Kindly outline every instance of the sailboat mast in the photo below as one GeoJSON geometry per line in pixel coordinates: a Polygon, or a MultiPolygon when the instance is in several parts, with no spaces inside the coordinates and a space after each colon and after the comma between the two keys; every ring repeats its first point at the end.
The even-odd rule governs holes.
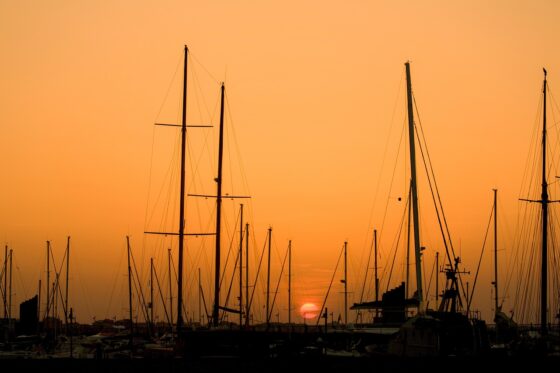
{"type": "Polygon", "coordinates": [[[410,230],[411,224],[411,205],[412,207],[411,198],[411,188],[412,184],[411,182],[409,189],[408,201],[407,206],[408,211],[407,228],[407,232],[406,255],[406,266],[405,289],[405,299],[409,299],[410,279],[410,242],[411,228],[410,230]]]}
{"type": "Polygon", "coordinates": [[[377,259],[378,261],[378,257],[377,250],[378,252],[377,243],[377,231],[378,230],[374,229],[374,258],[375,256],[374,263],[374,278],[375,284],[374,282],[375,288],[375,301],[379,301],[379,288],[378,269],[378,264],[377,259]]]}
{"type": "Polygon", "coordinates": [[[410,70],[410,66],[409,62],[406,62],[407,95],[408,122],[410,153],[411,177],[411,189],[412,205],[414,225],[414,235],[415,253],[416,271],[417,293],[417,298],[419,302],[419,309],[422,309],[423,298],[423,294],[421,264],[421,257],[420,236],[418,199],[417,184],[416,167],[414,119],[413,110],[411,77],[410,70]]]}
{"type": "Polygon", "coordinates": [[[11,315],[12,309],[12,280],[13,274],[12,269],[13,269],[12,265],[13,255],[13,249],[10,249],[9,273],[10,273],[8,293],[9,294],[8,299],[8,318],[11,319],[12,317],[12,313],[11,315]]]}
{"type": "MultiPolygon", "coordinates": [[[[37,320],[40,321],[41,311],[41,288],[42,286],[41,279],[39,279],[38,284],[37,306],[37,320]]],[[[37,322],[37,331],[39,332],[40,325],[37,322]]]]}
{"type": "Polygon", "coordinates": [[[547,269],[547,253],[548,249],[547,245],[548,225],[548,206],[549,202],[547,189],[546,170],[546,109],[547,73],[546,69],[543,69],[544,73],[543,92],[543,124],[542,147],[542,193],[541,197],[542,211],[542,256],[541,260],[542,264],[541,279],[541,333],[546,336],[547,333],[547,269]]]}
{"type": "Polygon", "coordinates": [[[67,333],[68,333],[68,313],[69,307],[68,307],[69,285],[69,268],[70,246],[70,236],[67,237],[66,262],[66,278],[65,299],[65,321],[67,333]]]}
{"type": "Polygon", "coordinates": [[[50,308],[50,241],[47,241],[47,263],[46,294],[46,309],[47,329],[48,327],[48,320],[50,308]]]}
{"type": "Polygon", "coordinates": [[[347,285],[347,241],[345,241],[344,244],[344,322],[346,327],[347,325],[347,309],[348,311],[347,302],[348,298],[347,285]]]}
{"type": "Polygon", "coordinates": [[[168,278],[169,286],[170,306],[170,313],[171,327],[172,329],[174,317],[173,316],[173,305],[172,286],[172,282],[171,261],[171,250],[172,249],[168,248],[168,278]]]}
{"type": "Polygon", "coordinates": [[[154,304],[153,289],[154,269],[153,258],[154,257],[150,258],[150,322],[152,325],[153,328],[154,326],[154,304]]]}
{"type": "Polygon", "coordinates": [[[4,289],[3,295],[4,315],[4,319],[7,319],[8,315],[7,298],[7,273],[8,267],[7,269],[8,253],[8,247],[9,246],[5,245],[5,249],[4,264],[3,268],[4,270],[4,284],[3,291],[4,289]]]}
{"type": "Polygon", "coordinates": [[[242,272],[243,264],[242,266],[243,260],[243,204],[240,204],[240,228],[239,232],[240,236],[239,249],[239,320],[240,330],[243,326],[243,270],[242,272]]]}
{"type": "Polygon", "coordinates": [[[246,235],[246,259],[245,257],[246,262],[246,266],[245,273],[246,281],[245,285],[246,289],[246,308],[245,323],[247,327],[249,326],[250,318],[250,314],[249,287],[249,224],[247,223],[245,227],[246,232],[245,237],[246,235]]]}
{"type": "Polygon", "coordinates": [[[183,256],[184,246],[185,204],[185,171],[186,149],[186,124],[187,82],[187,72],[188,48],[185,44],[184,51],[184,64],[183,87],[182,110],[181,137],[181,162],[180,185],[180,195],[179,228],[178,271],[177,306],[177,329],[179,330],[183,325],[183,317],[182,313],[183,301],[182,297],[183,287],[183,256]]]}
{"type": "Polygon", "coordinates": [[[436,271],[435,278],[435,289],[436,287],[435,294],[436,306],[437,306],[439,298],[439,252],[436,251],[436,256],[435,261],[436,259],[436,264],[435,273],[436,271]]]}
{"type": "Polygon", "coordinates": [[[289,239],[288,252],[288,325],[291,329],[291,275],[291,270],[292,250],[291,245],[292,241],[290,240],[289,239]]]}
{"type": "Polygon", "coordinates": [[[52,293],[53,311],[52,316],[54,336],[56,337],[57,333],[57,329],[58,323],[54,320],[58,318],[58,298],[56,295],[59,288],[58,278],[59,274],[56,270],[56,264],[55,266],[55,279],[52,284],[52,293]]]}
{"type": "Polygon", "coordinates": [[[199,323],[202,327],[202,295],[201,274],[201,270],[202,269],[198,268],[198,309],[199,319],[199,323]]]}
{"type": "Polygon", "coordinates": [[[498,243],[497,218],[497,189],[493,189],[494,193],[494,277],[495,311],[496,314],[499,310],[499,306],[498,285],[498,257],[497,253],[498,243]]]}
{"type": "Polygon", "coordinates": [[[268,244],[268,255],[267,276],[266,301],[266,325],[268,330],[270,320],[269,315],[269,309],[270,283],[270,279],[271,257],[271,243],[272,229],[273,228],[269,227],[268,244]]]}
{"type": "Polygon", "coordinates": [[[219,313],[220,291],[219,287],[220,283],[220,262],[221,220],[222,187],[223,145],[223,136],[224,114],[224,99],[225,87],[223,82],[221,88],[221,98],[220,119],[219,142],[218,167],[218,175],[216,179],[217,185],[217,189],[216,202],[217,206],[216,215],[215,264],[214,304],[212,317],[214,326],[217,326],[219,322],[219,313]]]}
{"type": "Polygon", "coordinates": [[[133,327],[132,304],[132,288],[131,277],[132,275],[130,259],[130,249],[129,236],[126,236],[127,245],[127,249],[128,271],[128,286],[129,304],[129,308],[130,330],[130,335],[129,340],[130,348],[132,348],[133,344],[133,327]]]}

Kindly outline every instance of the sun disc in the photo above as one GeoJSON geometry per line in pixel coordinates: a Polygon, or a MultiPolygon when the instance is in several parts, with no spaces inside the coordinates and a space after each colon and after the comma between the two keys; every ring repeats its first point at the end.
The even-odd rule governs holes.
{"type": "Polygon", "coordinates": [[[319,309],[317,305],[311,302],[308,302],[303,304],[300,308],[300,315],[305,319],[311,319],[316,317],[319,311],[319,309]]]}

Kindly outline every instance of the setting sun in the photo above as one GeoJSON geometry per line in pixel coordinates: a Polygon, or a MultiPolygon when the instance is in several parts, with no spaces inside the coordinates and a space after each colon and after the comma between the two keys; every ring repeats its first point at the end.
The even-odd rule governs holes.
{"type": "Polygon", "coordinates": [[[537,355],[560,352],[555,340],[560,330],[560,204],[560,100],[559,0],[389,1],[132,1],[0,1],[0,162],[0,362],[11,356],[37,358],[181,358],[184,366],[213,371],[225,365],[266,371],[249,359],[279,367],[300,365],[295,359],[308,359],[316,370],[338,366],[339,357],[392,355],[537,355]],[[216,367],[196,363],[203,358],[216,360],[216,367]],[[279,366],[272,357],[289,359],[279,366]]]}
{"type": "Polygon", "coordinates": [[[305,319],[311,319],[316,317],[319,311],[319,309],[317,305],[309,302],[310,303],[304,303],[300,308],[300,315],[305,319]]]}

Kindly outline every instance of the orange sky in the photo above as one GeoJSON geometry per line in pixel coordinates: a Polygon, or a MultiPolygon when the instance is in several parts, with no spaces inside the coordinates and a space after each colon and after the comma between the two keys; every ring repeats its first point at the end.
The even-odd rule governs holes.
{"type": "MultiPolygon", "coordinates": [[[[58,266],[62,258],[67,236],[72,236],[71,301],[80,322],[107,317],[127,318],[125,236],[129,234],[145,284],[149,256],[154,256],[164,283],[167,246],[175,241],[144,236],[143,230],[177,229],[175,189],[167,189],[170,163],[176,178],[178,131],[152,126],[155,121],[179,121],[182,50],[185,43],[192,51],[188,119],[192,124],[218,123],[219,82],[226,81],[228,115],[227,178],[234,183],[223,186],[230,193],[252,194],[246,218],[255,230],[254,251],[261,251],[268,226],[274,227],[273,285],[290,238],[294,249],[294,310],[307,301],[322,303],[343,242],[348,240],[350,304],[358,300],[373,227],[381,229],[386,204],[388,210],[381,245],[382,266],[386,265],[407,190],[404,146],[396,157],[405,109],[404,61],[411,60],[413,88],[455,246],[467,269],[474,273],[492,204],[492,188],[499,188],[500,215],[511,233],[502,232],[504,247],[513,238],[523,173],[538,112],[543,66],[548,68],[551,93],[560,93],[560,53],[558,47],[560,3],[553,1],[216,1],[128,1],[106,2],[66,1],[0,1],[0,176],[0,238],[14,250],[14,305],[35,294],[38,280],[45,275],[45,240],[51,240],[58,266]],[[391,192],[388,184],[396,161],[397,172],[391,192]],[[170,198],[169,216],[163,221],[166,198],[170,198]]],[[[189,168],[189,192],[214,193],[217,129],[188,132],[193,154],[200,162],[196,182],[189,168]]],[[[212,241],[189,238],[188,280],[192,289],[199,266],[210,298],[212,241]]],[[[211,230],[212,202],[187,200],[187,231],[211,230]]],[[[475,306],[490,320],[490,254],[485,255],[475,306]]],[[[433,221],[424,223],[426,270],[431,269],[437,244],[437,228],[433,221]]],[[[329,298],[329,310],[341,311],[342,272],[337,273],[329,298]]],[[[239,201],[224,201],[228,230],[233,230],[239,201]]],[[[431,220],[426,185],[420,185],[424,219],[431,220]]],[[[278,299],[281,319],[286,321],[285,275],[278,299]]],[[[196,294],[188,293],[190,312],[197,314],[196,294]]],[[[229,238],[225,238],[224,253],[229,246],[229,238]]],[[[508,247],[501,254],[506,261],[508,247]]]]}

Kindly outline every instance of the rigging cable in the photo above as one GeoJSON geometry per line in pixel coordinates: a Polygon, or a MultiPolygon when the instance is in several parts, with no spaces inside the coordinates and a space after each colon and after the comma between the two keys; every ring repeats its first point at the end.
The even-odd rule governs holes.
{"type": "Polygon", "coordinates": [[[418,142],[422,157],[424,166],[436,213],[444,245],[446,250],[446,254],[450,265],[453,265],[453,259],[455,259],[455,253],[451,244],[447,244],[449,233],[443,212],[443,209],[432,166],[423,131],[419,113],[416,104],[415,97],[413,99],[418,119],[418,126],[414,126],[416,135],[418,138],[419,142],[418,142]],[[450,255],[449,246],[451,247],[452,256],[450,255]],[[444,224],[447,231],[447,236],[444,230],[444,224]],[[426,157],[424,154],[424,147],[426,151],[426,157]],[[419,126],[420,131],[417,130],[419,126]],[[440,208],[441,210],[441,216],[440,216],[440,208]],[[435,200],[437,195],[437,201],[435,200]]]}
{"type": "Polygon", "coordinates": [[[371,257],[371,252],[374,246],[374,238],[372,235],[372,239],[370,249],[368,252],[366,267],[366,269],[363,283],[360,295],[359,302],[362,303],[365,289],[367,282],[367,277],[370,263],[371,257]]]}
{"type": "MultiPolygon", "coordinates": [[[[152,135],[152,141],[150,153],[150,157],[148,177],[147,195],[146,200],[144,219],[144,231],[148,230],[148,224],[149,220],[148,216],[150,197],[152,185],[152,177],[154,156],[155,138],[156,131],[155,126],[153,126],[152,135]]],[[[180,56],[178,59],[175,70],[169,83],[163,100],[157,113],[155,117],[154,123],[156,123],[157,119],[160,115],[167,100],[171,91],[171,89],[175,80],[183,59],[183,52],[182,50],[180,56]]],[[[143,249],[146,244],[146,238],[144,236],[142,245],[143,249]]]]}
{"type": "Polygon", "coordinates": [[[426,309],[428,309],[429,299],[429,293],[431,286],[432,278],[433,280],[434,271],[436,271],[436,275],[435,277],[437,283],[437,264],[436,260],[434,260],[434,264],[431,271],[429,278],[426,294],[426,298],[427,302],[426,309]]]}
{"type": "MultiPolygon", "coordinates": [[[[407,208],[405,208],[402,217],[401,222],[399,226],[398,233],[396,239],[394,243],[394,253],[393,258],[389,271],[386,290],[387,292],[389,288],[395,261],[397,254],[398,249],[401,236],[403,229],[405,218],[407,214],[407,208]]],[[[407,206],[408,204],[408,198],[407,200],[407,206]]]]}
{"type": "MultiPolygon", "coordinates": [[[[157,273],[157,272],[154,267],[154,273],[156,280],[162,303],[166,319],[171,328],[172,328],[172,320],[171,320],[167,310],[165,299],[161,288],[159,279],[157,273]]],[[[152,308],[154,307],[153,303],[152,305],[151,304],[152,308]]]]}
{"type": "Polygon", "coordinates": [[[16,259],[14,259],[14,265],[16,269],[18,275],[17,276],[19,282],[24,294],[24,298],[27,299],[28,299],[28,294],[26,289],[25,284],[23,281],[23,278],[19,267],[16,261],[16,259]]]}
{"type": "Polygon", "coordinates": [[[284,259],[282,263],[281,269],[276,287],[273,298],[272,303],[270,308],[270,312],[268,316],[269,321],[272,317],[273,312],[275,304],[275,301],[278,293],[278,289],[281,281],[284,268],[288,255],[289,250],[287,248],[286,253],[284,259]]]}
{"type": "MultiPolygon", "coordinates": [[[[385,207],[379,238],[380,241],[384,231],[387,214],[388,210],[389,202],[392,199],[388,197],[385,207]]],[[[400,152],[401,147],[405,132],[405,128],[406,118],[404,118],[403,123],[400,140],[398,145],[397,154],[397,159],[400,152]]],[[[395,178],[396,170],[396,161],[393,170],[389,187],[389,191],[392,191],[393,183],[395,178]]],[[[387,268],[385,265],[380,278],[380,284],[384,279],[387,268]]],[[[387,284],[387,289],[389,288],[390,284],[388,279],[387,284]]],[[[396,251],[395,254],[396,256],[396,251]]]]}
{"type": "Polygon", "coordinates": [[[143,307],[142,306],[143,313],[144,311],[145,320],[148,321],[149,319],[148,315],[149,313],[147,309],[146,304],[145,298],[143,294],[142,288],[136,265],[132,251],[132,248],[130,248],[130,254],[132,261],[133,268],[136,275],[136,281],[138,284],[135,283],[135,287],[137,288],[139,301],[140,301],[143,307]]]}
{"type": "MultiPolygon", "coordinates": [[[[489,218],[487,227],[482,246],[480,257],[478,263],[476,272],[473,284],[472,292],[471,293],[469,299],[467,299],[467,310],[468,310],[472,309],[470,308],[475,291],[479,272],[486,245],[486,243],[490,229],[493,215],[494,215],[495,211],[494,206],[491,210],[490,216],[489,218]]],[[[496,312],[498,311],[497,309],[496,312]]]]}
{"type": "MultiPolygon", "coordinates": [[[[402,70],[401,77],[398,85],[397,86],[397,95],[394,102],[389,129],[389,135],[385,143],[379,175],[376,186],[372,205],[370,209],[368,221],[368,228],[372,225],[373,215],[377,202],[382,178],[381,176],[385,168],[385,164],[387,159],[387,153],[389,146],[389,139],[392,131],[396,113],[402,90],[402,84],[405,74],[404,70],[402,70]]],[[[387,213],[388,202],[387,200],[384,216],[382,222],[382,227],[379,233],[379,238],[378,242],[380,242],[387,213]]],[[[364,287],[366,287],[368,270],[369,263],[366,267],[364,278],[364,287]]],[[[362,247],[366,246],[368,239],[368,233],[366,233],[362,247]]],[[[364,290],[362,289],[360,300],[362,303],[364,290]]],[[[368,264],[371,254],[371,250],[368,253],[368,264]]],[[[401,132],[401,140],[403,135],[401,132]]],[[[400,141],[399,143],[399,150],[400,148],[400,141]]],[[[404,125],[403,127],[403,133],[404,131],[404,125]]],[[[362,259],[363,257],[363,251],[362,253],[362,259]]],[[[366,230],[369,231],[369,228],[366,230]]]]}
{"type": "Polygon", "coordinates": [[[262,264],[262,261],[264,257],[264,253],[266,248],[266,243],[269,233],[270,235],[270,230],[268,230],[265,239],[263,247],[261,256],[260,257],[259,263],[255,277],[255,281],[254,284],[249,303],[249,309],[251,309],[252,304],[255,291],[257,286],[257,282],[259,278],[259,275],[262,264]]]}
{"type": "MultiPolygon", "coordinates": [[[[155,127],[154,125],[152,135],[152,143],[150,157],[150,162],[148,180],[148,194],[146,202],[146,211],[145,215],[144,228],[147,229],[148,220],[148,216],[149,204],[151,188],[152,172],[153,168],[153,160],[155,141],[155,127]]],[[[172,86],[177,74],[182,59],[179,59],[177,63],[175,71],[169,84],[165,95],[157,114],[156,114],[154,122],[157,122],[157,119],[161,113],[169,95],[172,86]]]]}
{"type": "Polygon", "coordinates": [[[335,277],[340,260],[344,251],[344,246],[343,246],[339,255],[330,283],[324,300],[320,311],[317,317],[317,320],[316,325],[318,325],[321,319],[326,302],[335,277]]]}
{"type": "MultiPolygon", "coordinates": [[[[423,141],[424,146],[422,146],[422,142],[419,141],[419,145],[425,169],[428,177],[427,177],[432,196],[441,233],[446,252],[451,268],[454,268],[453,264],[456,257],[450,235],[449,229],[443,207],[432,164],[424,134],[415,98],[413,98],[414,104],[418,118],[419,126],[415,126],[416,134],[418,139],[423,141]],[[453,256],[453,262],[449,252],[449,247],[453,256]],[[424,157],[424,147],[426,152],[426,157],[424,157]],[[418,131],[418,127],[420,127],[420,131],[418,131]],[[449,246],[447,242],[447,241],[449,241],[449,246]],[[436,200],[436,195],[437,197],[437,203],[436,200]],[[441,217],[440,214],[440,209],[441,211],[441,217]]],[[[466,299],[466,293],[461,276],[461,272],[458,271],[458,266],[455,266],[455,271],[457,275],[459,284],[466,299]]],[[[459,296],[459,302],[461,302],[461,298],[459,296]]]]}
{"type": "MultiPolygon", "coordinates": [[[[232,269],[231,276],[231,280],[230,280],[225,302],[224,306],[227,307],[228,305],[231,292],[235,278],[235,275],[238,269],[239,259],[239,255],[235,255],[235,262],[232,269]]],[[[232,241],[230,244],[230,249],[228,252],[228,258],[232,249],[234,237],[235,238],[237,237],[233,236],[232,237],[232,241]]],[[[226,259],[226,264],[224,267],[224,272],[222,278],[222,280],[225,276],[226,268],[227,264],[227,260],[226,259]]],[[[222,281],[221,281],[220,282],[220,288],[221,290],[221,285],[222,281]]],[[[237,254],[239,253],[238,251],[237,254]]]]}
{"type": "MultiPolygon", "coordinates": [[[[537,244],[542,241],[538,236],[538,230],[540,225],[542,225],[541,214],[536,210],[540,210],[534,205],[524,203],[522,207],[523,213],[517,214],[523,218],[518,222],[518,226],[521,226],[518,237],[515,258],[522,256],[517,264],[518,279],[516,289],[516,294],[514,304],[514,308],[520,311],[520,319],[523,321],[531,319],[529,309],[533,296],[538,297],[537,291],[530,291],[530,289],[537,289],[537,285],[532,279],[530,268],[535,264],[535,253],[538,249],[537,244]],[[528,218],[532,216],[537,216],[537,218],[528,218]]],[[[540,132],[540,127],[539,123],[543,108],[543,94],[541,93],[537,112],[535,118],[527,161],[520,191],[520,195],[524,195],[523,190],[527,190],[527,198],[534,194],[538,195],[538,178],[531,175],[538,175],[538,165],[541,153],[537,151],[538,142],[537,139],[540,132]]],[[[512,278],[511,276],[508,283],[512,278]]]]}

